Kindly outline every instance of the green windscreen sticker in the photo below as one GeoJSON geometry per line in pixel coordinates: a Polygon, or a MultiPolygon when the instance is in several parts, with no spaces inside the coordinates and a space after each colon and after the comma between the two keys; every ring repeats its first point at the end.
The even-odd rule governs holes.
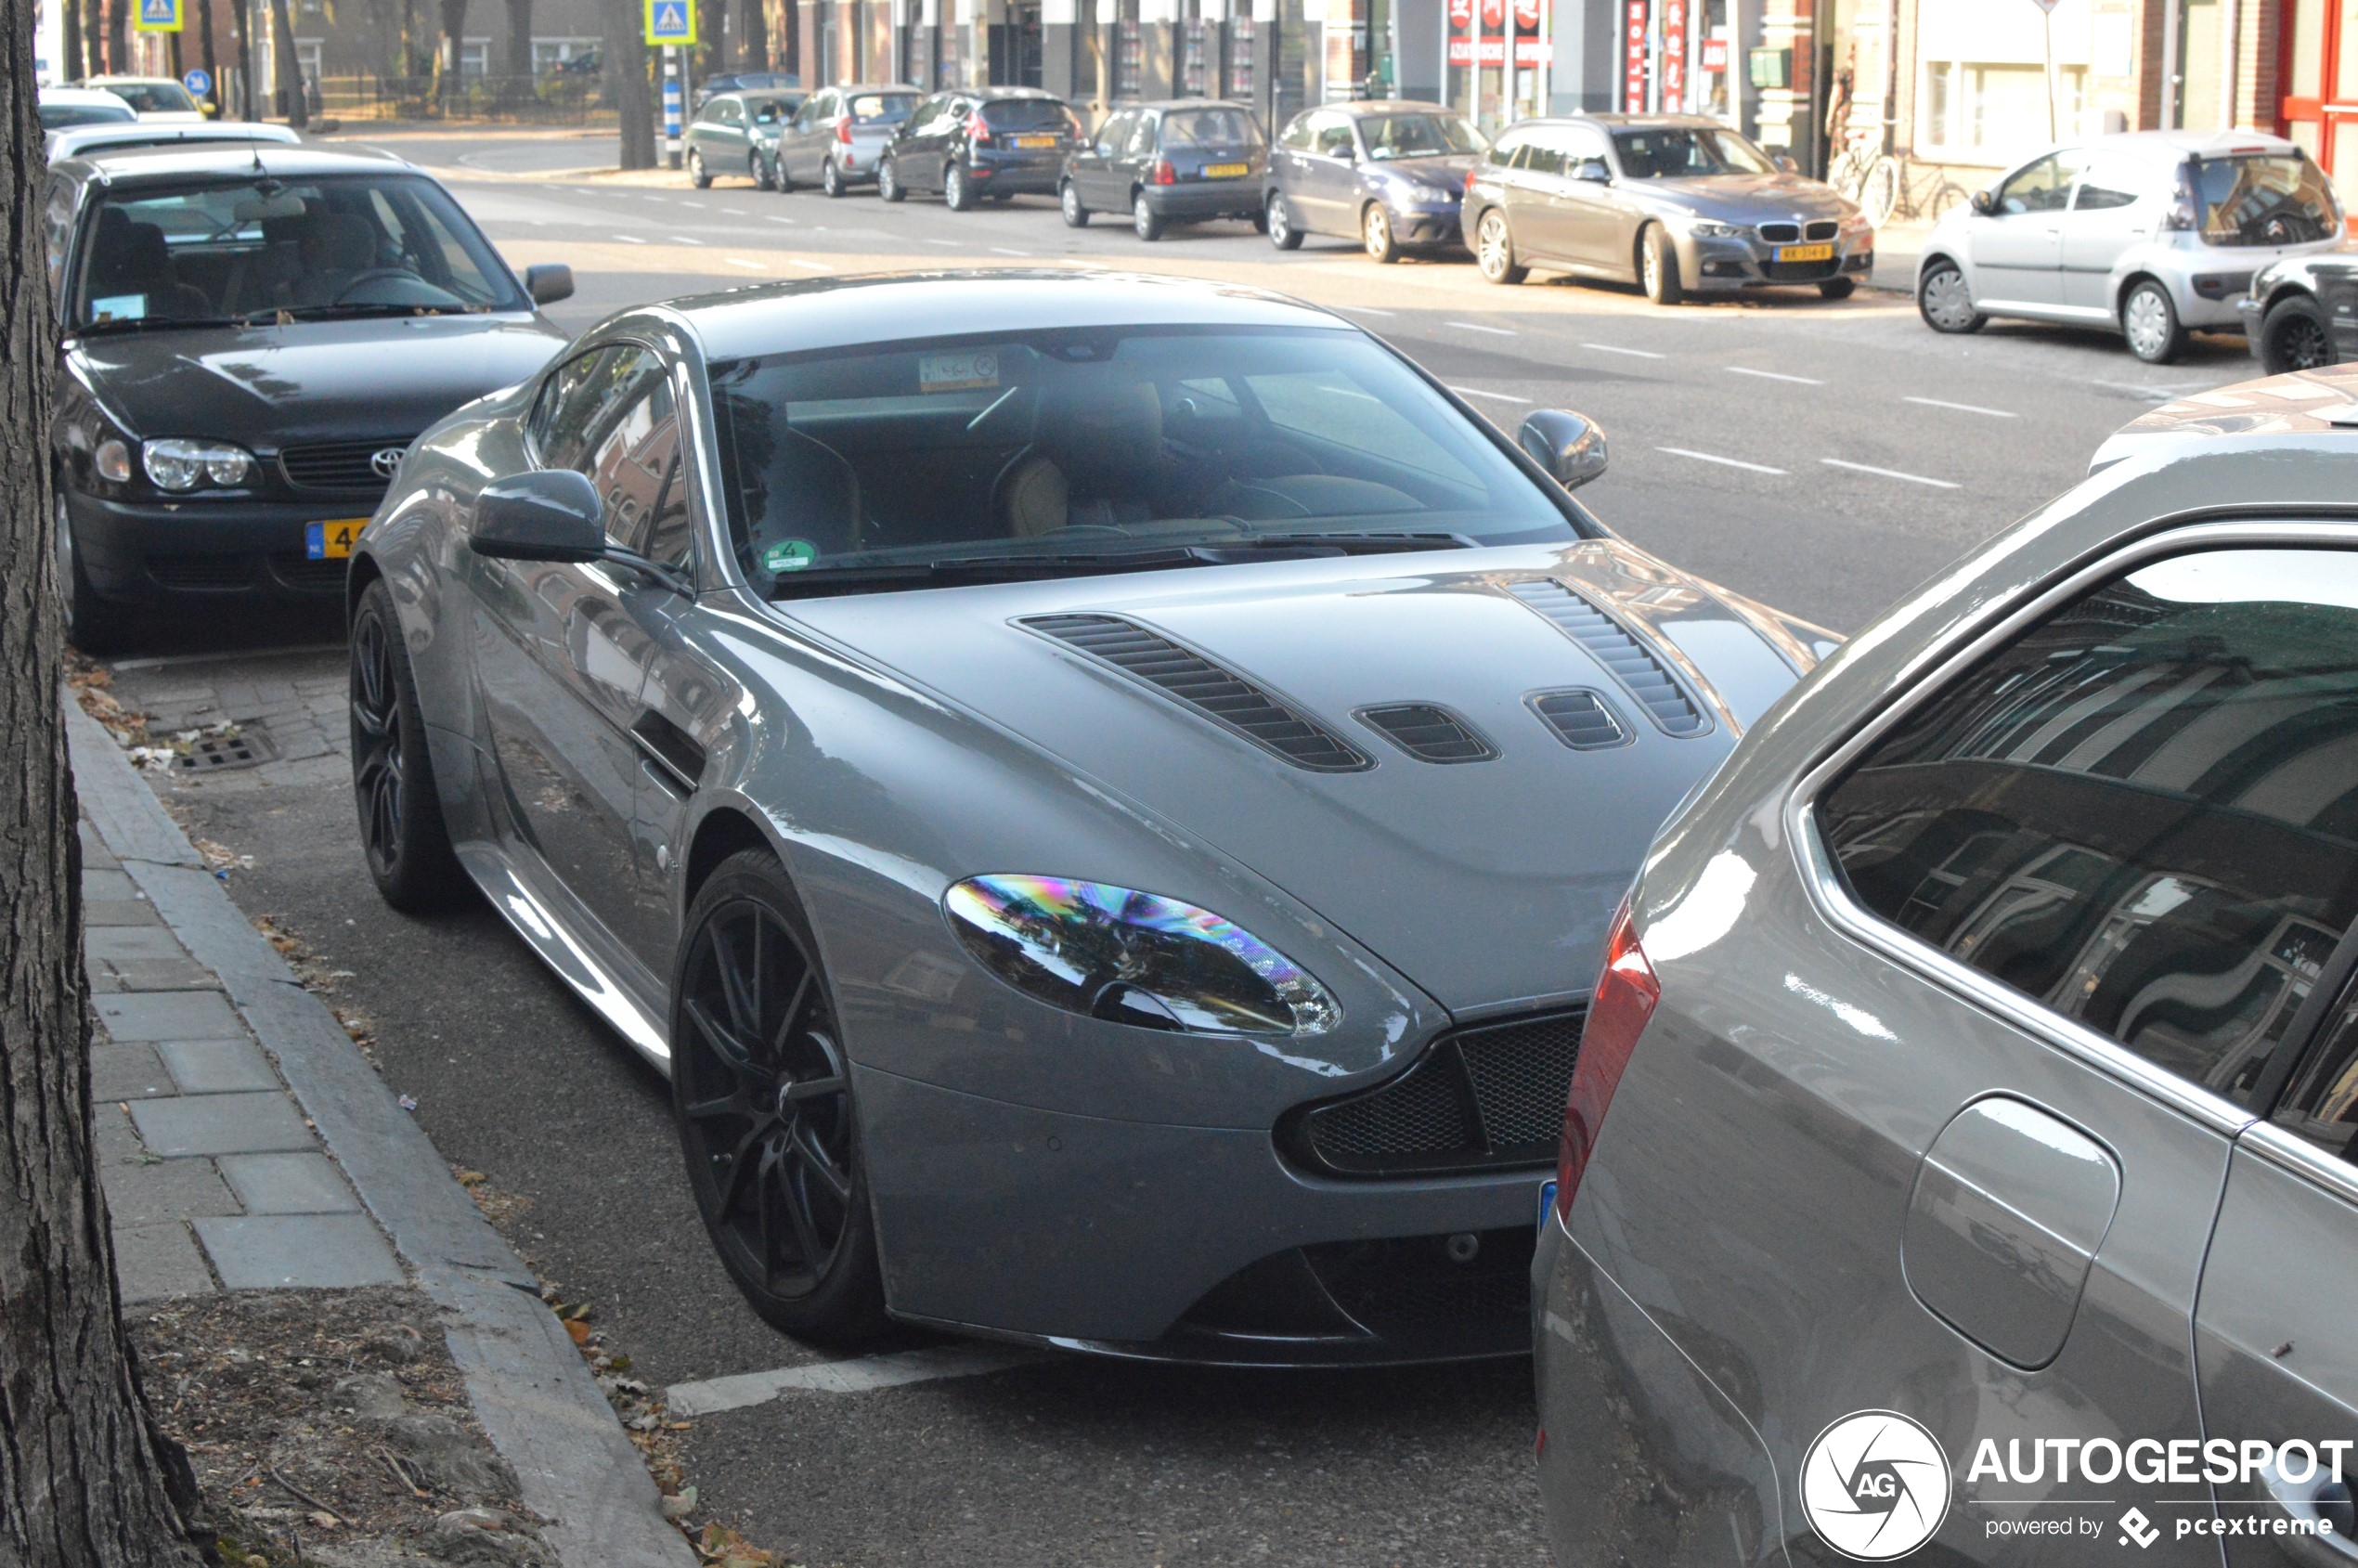
{"type": "Polygon", "coordinates": [[[815,544],[799,538],[784,540],[770,546],[763,551],[762,562],[765,568],[773,575],[804,570],[816,560],[819,553],[815,544]]]}

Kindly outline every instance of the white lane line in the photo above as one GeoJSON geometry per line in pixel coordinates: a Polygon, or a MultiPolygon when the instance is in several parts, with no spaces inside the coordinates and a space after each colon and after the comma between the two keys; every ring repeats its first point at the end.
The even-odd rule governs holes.
{"type": "Polygon", "coordinates": [[[768,267],[762,263],[748,259],[732,256],[724,259],[726,264],[750,269],[766,271],[768,267]]]}
{"type": "Polygon", "coordinates": [[[669,237],[672,242],[685,245],[701,246],[706,242],[691,237],[674,235],[669,237]]]}
{"type": "Polygon", "coordinates": [[[1445,321],[1444,326],[1496,335],[1513,336],[1521,334],[1512,330],[1475,323],[1459,321],[1445,321]]]}
{"type": "Polygon", "coordinates": [[[798,258],[788,258],[789,265],[817,271],[832,270],[828,265],[798,258]]]}
{"type": "Polygon", "coordinates": [[[1718,465],[1771,475],[1786,475],[1789,472],[1782,469],[1691,449],[1670,447],[1657,447],[1657,451],[1718,465]]]}
{"type": "Polygon", "coordinates": [[[747,215],[743,209],[720,208],[719,212],[732,215],[747,215]]]}
{"type": "Polygon", "coordinates": [[[616,233],[611,238],[621,242],[635,244],[643,244],[648,242],[637,237],[622,233],[616,233]]]}
{"type": "Polygon", "coordinates": [[[1397,315],[1394,311],[1361,305],[1339,305],[1334,308],[1355,314],[1361,314],[1383,317],[1392,317],[1397,315]]]}
{"type": "Polygon", "coordinates": [[[1821,464],[1934,487],[1950,488],[1962,487],[1958,483],[1831,458],[1820,458],[1821,464]]]}
{"type": "Polygon", "coordinates": [[[667,202],[671,199],[652,195],[646,195],[641,198],[652,201],[660,202],[667,202]]]}
{"type": "Polygon", "coordinates": [[[1514,395],[1451,384],[1448,389],[1458,395],[1480,398],[1488,398],[1521,405],[1529,405],[1533,400],[1514,395]]]}
{"type": "Polygon", "coordinates": [[[773,215],[766,215],[766,220],[773,223],[789,226],[795,226],[797,222],[794,218],[773,215]]]}
{"type": "Polygon", "coordinates": [[[928,244],[952,248],[965,248],[961,242],[937,239],[927,238],[922,241],[928,244]]]}
{"type": "Polygon", "coordinates": [[[1998,418],[2017,418],[2016,414],[2010,411],[1934,398],[1909,395],[1902,399],[1919,405],[1998,418]]]}
{"type": "Polygon", "coordinates": [[[991,253],[1004,255],[1022,257],[1029,257],[1034,253],[1030,251],[993,246],[987,248],[991,253]]]}
{"type": "Polygon", "coordinates": [[[1725,367],[1730,372],[1756,378],[1813,386],[1823,386],[1825,382],[1816,379],[1737,366],[1725,367]]]}
{"type": "Polygon", "coordinates": [[[914,1350],[672,1385],[666,1392],[666,1408],[674,1416],[691,1418],[766,1403],[790,1392],[857,1393],[931,1380],[987,1374],[1046,1359],[1041,1353],[995,1347],[954,1346],[914,1350]]]}
{"type": "Polygon", "coordinates": [[[1668,357],[1665,354],[1595,343],[1585,343],[1579,346],[1596,351],[1652,359],[1663,359],[1668,357]]]}

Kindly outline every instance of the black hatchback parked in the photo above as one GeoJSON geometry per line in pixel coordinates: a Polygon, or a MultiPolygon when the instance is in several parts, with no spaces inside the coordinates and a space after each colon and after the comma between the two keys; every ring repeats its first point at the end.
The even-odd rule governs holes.
{"type": "Polygon", "coordinates": [[[1158,240],[1168,224],[1230,218],[1262,221],[1261,181],[1266,163],[1266,142],[1250,110],[1240,103],[1196,99],[1143,105],[1116,113],[1101,126],[1095,139],[1074,146],[1058,192],[1066,224],[1084,227],[1095,211],[1127,212],[1141,240],[1158,240]]]}
{"type": "Polygon", "coordinates": [[[1078,119],[1062,100],[1036,88],[1005,87],[945,91],[926,98],[902,125],[884,153],[877,171],[879,194],[887,201],[900,201],[911,190],[939,191],[952,210],[968,211],[986,196],[1004,201],[1019,193],[1056,195],[1065,162],[1078,137],[1078,119]]]}

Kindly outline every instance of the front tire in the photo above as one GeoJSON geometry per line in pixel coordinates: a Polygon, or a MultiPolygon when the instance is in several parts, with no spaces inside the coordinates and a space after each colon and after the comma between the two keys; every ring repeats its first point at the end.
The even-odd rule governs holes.
{"type": "Polygon", "coordinates": [[[2324,308],[2313,296],[2296,294],[2279,301],[2265,313],[2260,331],[2261,359],[2270,375],[2325,368],[2338,364],[2339,355],[2324,308]]]}
{"type": "Polygon", "coordinates": [[[1642,233],[1639,247],[1639,274],[1644,292],[1649,300],[1659,305],[1674,306],[1682,303],[1685,295],[1676,247],[1665,228],[1659,225],[1651,225],[1642,233]]]}
{"type": "Polygon", "coordinates": [[[1522,283],[1528,277],[1528,268],[1516,261],[1510,227],[1503,212],[1495,208],[1483,213],[1476,227],[1476,256],[1478,270],[1487,282],[1510,286],[1522,283]]]}
{"type": "Polygon", "coordinates": [[[2130,349],[2141,361],[2164,366],[2176,360],[2184,349],[2187,335],[2167,290],[2152,279],[2144,279],[2133,286],[2123,299],[2121,309],[2122,329],[2130,349]]]}
{"type": "Polygon", "coordinates": [[[823,162],[822,173],[822,191],[829,199],[842,199],[848,192],[848,187],[836,162],[831,158],[823,162]]]}
{"type": "Polygon", "coordinates": [[[1140,240],[1147,242],[1158,240],[1163,234],[1165,226],[1163,217],[1154,210],[1146,195],[1141,193],[1134,198],[1133,219],[1134,230],[1140,240]]]}
{"type": "Polygon", "coordinates": [[[879,165],[877,176],[879,197],[887,203],[898,203],[904,201],[907,193],[899,177],[896,162],[887,157],[879,165]]]}
{"type": "Polygon", "coordinates": [[[1919,279],[1917,301],[1921,317],[1932,330],[1946,334],[1960,335],[1978,332],[1987,323],[1988,317],[1976,308],[1967,281],[1958,265],[1944,258],[1926,269],[1919,279]]]}
{"type": "Polygon", "coordinates": [[[1294,251],[1299,249],[1302,241],[1302,235],[1291,223],[1282,194],[1272,191],[1264,203],[1264,231],[1274,247],[1281,251],[1294,251]]]}
{"type": "Polygon", "coordinates": [[[1363,213],[1362,225],[1363,246],[1370,259],[1380,264],[1390,265],[1398,262],[1402,253],[1386,209],[1380,201],[1368,203],[1363,213]]]}
{"type": "Polygon", "coordinates": [[[348,709],[355,794],[364,854],[372,881],[386,903],[404,914],[425,914],[453,908],[468,901],[473,886],[453,851],[437,793],[412,668],[391,592],[382,577],[364,590],[353,619],[350,645],[348,709]]]}
{"type": "Polygon", "coordinates": [[[880,1266],[850,1079],[826,975],[800,903],[777,860],[764,849],[732,855],[713,872],[690,908],[672,990],[673,1103],[693,1195],[720,1261],[756,1312],[774,1328],[800,1338],[841,1343],[869,1338],[886,1327],[880,1266]]]}
{"type": "Polygon", "coordinates": [[[943,180],[943,191],[945,203],[951,210],[963,213],[969,211],[976,205],[976,197],[969,175],[964,165],[953,162],[947,167],[943,180]]]}
{"type": "Polygon", "coordinates": [[[747,153],[747,175],[757,190],[767,190],[772,188],[766,165],[758,150],[747,153]]]}
{"type": "Polygon", "coordinates": [[[67,639],[79,650],[94,656],[118,653],[129,643],[132,630],[129,616],[123,607],[100,597],[84,571],[72,540],[70,513],[61,481],[56,491],[54,520],[59,586],[64,601],[67,639]]]}
{"type": "Polygon", "coordinates": [[[1856,291],[1856,280],[1848,277],[1837,277],[1819,281],[1817,287],[1822,297],[1830,301],[1838,301],[1850,298],[1856,291]]]}
{"type": "Polygon", "coordinates": [[[712,176],[706,164],[700,149],[691,148],[688,159],[689,171],[693,188],[699,189],[708,189],[712,184],[712,176]]]}
{"type": "Polygon", "coordinates": [[[1069,179],[1062,184],[1059,193],[1060,211],[1066,226],[1072,228],[1086,228],[1091,219],[1091,212],[1082,201],[1073,182],[1069,179]]]}

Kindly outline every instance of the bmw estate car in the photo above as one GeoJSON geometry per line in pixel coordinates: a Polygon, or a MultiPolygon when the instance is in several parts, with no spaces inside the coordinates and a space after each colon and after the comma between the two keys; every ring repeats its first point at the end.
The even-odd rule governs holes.
{"type": "Polygon", "coordinates": [[[1861,630],[1757,725],[1652,847],[1611,936],[1570,1091],[1559,1193],[1534,1263],[1542,1488],[1557,1562],[2079,1564],[2095,1561],[2245,1565],[2347,1562],[2358,1382],[2347,1326],[2358,1288],[2358,429],[2261,425],[2131,452],[1861,630]]]}
{"type": "Polygon", "coordinates": [[[1062,272],[890,275],[761,286],[632,310],[591,330],[540,375],[460,411],[421,438],[356,549],[351,578],[355,784],[369,866],[389,901],[420,909],[478,888],[528,946],[671,1081],[689,1183],[720,1257],[756,1310],[790,1333],[855,1339],[886,1319],[1132,1357],[1327,1363],[1526,1353],[1525,1270],[1605,922],[1656,822],[1829,645],[1825,634],[1684,575],[1614,538],[1566,492],[1602,467],[1601,436],[1574,414],[1536,411],[1511,440],[1372,336],[1326,312],[1250,289],[1062,272]]]}
{"type": "Polygon", "coordinates": [[[521,283],[448,194],[421,171],[392,158],[249,142],[92,151],[52,165],[43,198],[47,258],[59,333],[48,458],[55,471],[58,568],[73,641],[90,652],[111,651],[159,608],[337,605],[351,542],[382,497],[411,438],[460,404],[531,373],[565,340],[535,309],[572,292],[567,267],[535,266],[521,283]]]}

